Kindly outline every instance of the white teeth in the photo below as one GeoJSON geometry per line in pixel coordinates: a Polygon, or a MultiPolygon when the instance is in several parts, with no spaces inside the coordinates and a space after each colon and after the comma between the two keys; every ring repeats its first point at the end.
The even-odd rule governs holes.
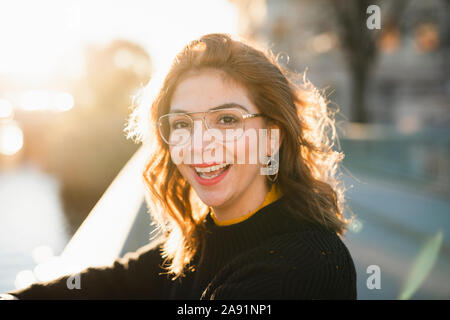
{"type": "Polygon", "coordinates": [[[227,166],[228,164],[225,163],[223,164],[207,167],[194,167],[197,172],[200,173],[204,173],[213,172],[221,169],[227,166]]]}
{"type": "Polygon", "coordinates": [[[202,173],[198,173],[199,176],[204,179],[211,179],[217,177],[219,174],[220,176],[220,173],[214,174],[210,176],[206,176],[202,173]]]}

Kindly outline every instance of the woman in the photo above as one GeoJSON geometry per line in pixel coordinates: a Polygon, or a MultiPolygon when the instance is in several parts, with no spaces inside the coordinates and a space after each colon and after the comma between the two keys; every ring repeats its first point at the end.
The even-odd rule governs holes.
{"type": "Polygon", "coordinates": [[[324,100],[311,85],[298,86],[278,64],[273,56],[223,34],[209,34],[189,43],[177,56],[151,105],[149,128],[145,100],[133,113],[128,128],[129,136],[153,142],[152,154],[144,173],[147,188],[146,199],[154,219],[160,228],[160,236],[150,244],[104,268],[88,268],[81,273],[81,290],[69,290],[66,285],[67,277],[10,293],[19,299],[34,298],[140,298],[163,299],[356,299],[356,275],[351,255],[340,238],[348,223],[342,213],[342,188],[334,176],[342,154],[332,151],[332,141],[328,135],[334,128],[324,100]]]}

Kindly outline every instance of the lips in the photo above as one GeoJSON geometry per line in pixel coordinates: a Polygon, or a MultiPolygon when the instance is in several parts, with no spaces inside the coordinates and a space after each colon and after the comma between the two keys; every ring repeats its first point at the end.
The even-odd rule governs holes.
{"type": "Polygon", "coordinates": [[[193,167],[197,167],[201,168],[213,166],[219,164],[216,162],[212,162],[214,163],[206,163],[198,164],[190,165],[193,167]]]}
{"type": "Polygon", "coordinates": [[[193,169],[195,178],[198,183],[204,185],[212,185],[216,184],[222,180],[226,175],[229,171],[231,164],[224,163],[220,164],[212,163],[210,164],[202,164],[191,166],[193,169]]]}
{"type": "Polygon", "coordinates": [[[212,176],[207,174],[209,173],[213,173],[213,174],[228,166],[228,164],[224,163],[222,164],[213,165],[207,166],[194,166],[194,170],[195,169],[197,173],[205,175],[206,173],[206,176],[212,176]]]}

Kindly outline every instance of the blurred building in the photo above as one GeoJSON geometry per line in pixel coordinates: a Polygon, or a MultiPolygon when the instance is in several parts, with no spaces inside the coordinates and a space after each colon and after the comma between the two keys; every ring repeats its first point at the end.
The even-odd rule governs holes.
{"type": "Polygon", "coordinates": [[[346,129],[338,132],[346,155],[346,163],[396,176],[416,180],[434,192],[449,194],[450,168],[449,140],[450,120],[450,31],[449,2],[441,0],[423,1],[416,0],[408,1],[333,1],[329,0],[307,1],[246,0],[242,1],[233,1],[239,8],[241,32],[250,38],[264,43],[279,56],[279,61],[290,69],[299,73],[306,72],[307,78],[320,89],[323,89],[330,102],[329,106],[340,111],[336,118],[339,130],[341,124],[346,129]],[[366,26],[366,8],[368,4],[378,4],[381,10],[381,30],[368,30],[366,26]],[[357,87],[359,79],[355,77],[354,60],[359,58],[366,76],[366,85],[357,87]],[[347,122],[355,121],[355,106],[364,109],[367,125],[357,126],[347,122]],[[355,102],[355,88],[361,96],[361,105],[355,102]]]}
{"type": "MultiPolygon", "coordinates": [[[[373,1],[369,4],[378,4],[381,9],[381,29],[376,38],[376,56],[375,66],[371,72],[367,97],[368,120],[372,123],[394,123],[407,130],[422,126],[448,126],[450,120],[449,103],[449,37],[449,3],[441,0],[424,1],[412,0],[405,3],[391,21],[390,1],[373,1]]],[[[267,44],[286,61],[285,56],[289,56],[289,68],[302,73],[307,67],[307,75],[312,82],[320,88],[331,88],[330,99],[338,104],[343,113],[350,119],[351,97],[350,93],[351,79],[346,58],[343,54],[339,32],[339,22],[335,8],[329,0],[307,1],[246,0],[233,2],[240,8],[241,19],[247,22],[241,26],[241,31],[249,37],[267,44]]],[[[344,2],[349,7],[354,6],[355,1],[344,2]]]]}

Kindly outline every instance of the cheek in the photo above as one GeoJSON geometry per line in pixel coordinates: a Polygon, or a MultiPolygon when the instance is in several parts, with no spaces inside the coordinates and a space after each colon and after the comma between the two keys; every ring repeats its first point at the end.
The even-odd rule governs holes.
{"type": "Polygon", "coordinates": [[[192,164],[189,155],[189,151],[187,147],[185,146],[172,146],[169,148],[171,159],[171,160],[175,165],[180,166],[192,164]]]}
{"type": "Polygon", "coordinates": [[[185,163],[184,154],[185,156],[186,152],[183,147],[171,146],[170,145],[169,149],[171,160],[176,166],[181,175],[182,175],[187,181],[189,177],[188,172],[189,174],[189,168],[185,163]]]}
{"type": "Polygon", "coordinates": [[[193,179],[191,173],[190,175],[190,170],[189,166],[182,164],[176,166],[178,170],[185,180],[189,182],[191,185],[193,179]]]}
{"type": "Polygon", "coordinates": [[[254,180],[257,179],[260,174],[260,158],[258,153],[260,149],[259,147],[258,130],[254,130],[252,135],[247,133],[239,139],[233,142],[224,144],[228,154],[232,154],[234,161],[232,178],[234,182],[233,183],[245,185],[254,180]]]}
{"type": "Polygon", "coordinates": [[[252,165],[259,165],[259,161],[260,157],[259,152],[261,150],[260,145],[259,137],[257,129],[248,129],[244,135],[236,141],[228,143],[225,146],[228,155],[229,153],[232,156],[235,164],[252,165]]]}

